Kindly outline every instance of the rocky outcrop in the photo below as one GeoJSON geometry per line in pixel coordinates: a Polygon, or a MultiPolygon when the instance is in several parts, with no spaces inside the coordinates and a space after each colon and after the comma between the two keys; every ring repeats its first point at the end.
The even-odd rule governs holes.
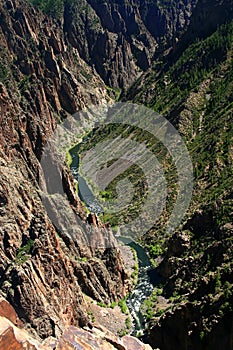
{"type": "Polygon", "coordinates": [[[19,318],[13,307],[2,297],[0,297],[0,316],[6,318],[15,325],[19,327],[22,327],[22,323],[19,318]]]}
{"type": "Polygon", "coordinates": [[[174,54],[175,58],[179,57],[186,48],[198,38],[201,39],[211,35],[219,26],[227,21],[232,19],[233,13],[233,5],[231,0],[221,0],[215,1],[213,6],[213,1],[209,0],[198,0],[196,6],[193,10],[193,13],[186,31],[182,38],[183,39],[174,46],[174,54]]]}
{"type": "Polygon", "coordinates": [[[32,336],[25,330],[16,326],[14,321],[17,316],[11,305],[5,300],[1,298],[0,311],[0,349],[3,350],[9,349],[10,350],[57,350],[74,350],[78,348],[85,350],[112,350],[116,349],[121,350],[130,350],[134,349],[143,350],[153,350],[149,345],[144,344],[136,338],[129,336],[122,337],[121,339],[113,334],[103,327],[97,326],[83,329],[72,326],[67,326],[62,335],[58,339],[51,337],[47,338],[42,342],[32,336]],[[10,311],[9,318],[2,311],[2,306],[4,306],[6,311],[10,311]]]}
{"type": "Polygon", "coordinates": [[[226,224],[216,232],[216,223],[213,227],[213,218],[216,214],[206,211],[205,215],[199,211],[190,218],[185,226],[187,231],[174,234],[167,243],[168,248],[156,270],[163,279],[163,294],[168,302],[164,310],[160,309],[162,316],[157,315],[150,322],[144,341],[163,350],[171,350],[175,347],[182,350],[188,349],[193,350],[199,349],[203,350],[224,348],[232,349],[233,322],[232,302],[232,269],[231,265],[232,257],[232,247],[231,238],[233,233],[231,224],[226,224]]]}
{"type": "MultiPolygon", "coordinates": [[[[0,349],[28,350],[28,349],[37,350],[47,350],[50,348],[45,347],[36,340],[33,338],[26,332],[17,328],[9,321],[5,318],[4,317],[0,317],[0,349]]],[[[51,346],[50,349],[52,349],[51,346]]]]}
{"type": "MultiPolygon", "coordinates": [[[[159,55],[159,60],[152,61],[152,63],[148,70],[141,75],[121,96],[121,100],[139,102],[145,104],[153,105],[156,101],[155,96],[157,95],[159,99],[162,93],[159,88],[160,84],[162,84],[162,90],[165,90],[171,83],[170,78],[171,78],[169,70],[183,54],[185,50],[197,40],[201,40],[211,35],[221,25],[231,20],[233,15],[232,0],[216,0],[213,6],[213,1],[209,0],[198,0],[193,3],[187,4],[186,11],[189,11],[189,15],[185,15],[181,13],[181,18],[185,18],[187,19],[180,32],[177,28],[178,37],[172,36],[173,40],[173,45],[161,55],[159,55]],[[159,79],[160,83],[158,84],[159,79]]],[[[175,111],[170,111],[170,115],[166,115],[171,122],[176,125],[175,117],[178,117],[181,111],[181,106],[176,106],[177,110],[175,111]]],[[[177,77],[184,71],[189,72],[190,68],[190,61],[187,65],[183,66],[179,72],[177,77]]],[[[223,58],[223,53],[221,53],[214,58],[217,60],[223,58]]],[[[208,84],[208,78],[203,84],[202,90],[208,84]]],[[[177,18],[177,12],[173,13],[172,18],[177,18]]],[[[177,2],[177,6],[183,8],[183,7],[178,0],[177,2]]],[[[211,64],[211,58],[208,58],[209,63],[211,64]]],[[[174,23],[172,19],[170,24],[174,23]]],[[[174,10],[170,9],[170,11],[176,11],[174,10]]],[[[201,90],[199,86],[199,93],[201,90]]],[[[170,34],[172,31],[168,31],[170,34]]]]}
{"type": "Polygon", "coordinates": [[[58,350],[75,349],[79,346],[81,346],[85,349],[111,350],[117,349],[120,350],[130,350],[134,349],[143,350],[153,350],[149,345],[143,343],[137,339],[133,337],[129,336],[125,336],[120,339],[113,334],[109,332],[106,329],[97,327],[90,330],[85,329],[85,330],[72,327],[67,328],[58,343],[56,349],[58,350]]]}

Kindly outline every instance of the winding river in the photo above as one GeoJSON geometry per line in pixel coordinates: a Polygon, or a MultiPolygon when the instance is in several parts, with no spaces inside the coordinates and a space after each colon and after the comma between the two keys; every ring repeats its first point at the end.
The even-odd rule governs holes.
{"type": "MultiPolygon", "coordinates": [[[[141,306],[145,300],[145,299],[149,297],[154,287],[155,283],[159,282],[159,277],[155,275],[153,278],[153,285],[147,272],[153,268],[148,257],[145,251],[139,244],[128,239],[124,237],[118,237],[118,240],[131,247],[136,251],[138,259],[139,267],[138,282],[134,289],[127,300],[127,305],[131,315],[133,319],[133,329],[131,333],[133,335],[141,335],[145,327],[145,319],[143,315],[140,310],[141,306]]],[[[80,198],[85,204],[88,209],[92,212],[98,214],[104,211],[103,210],[93,194],[85,180],[79,173],[79,158],[78,154],[79,144],[70,149],[69,151],[72,158],[72,162],[70,166],[75,181],[78,181],[78,193],[80,198]]]]}

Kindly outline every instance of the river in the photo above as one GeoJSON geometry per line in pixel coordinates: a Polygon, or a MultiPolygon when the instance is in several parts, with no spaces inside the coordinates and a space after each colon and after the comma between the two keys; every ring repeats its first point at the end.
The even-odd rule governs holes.
{"type": "MultiPolygon", "coordinates": [[[[133,335],[141,335],[145,327],[145,318],[141,312],[140,308],[146,298],[148,298],[153,290],[155,284],[159,282],[159,277],[155,275],[153,277],[153,285],[147,272],[153,268],[148,257],[144,249],[137,243],[124,237],[118,237],[117,236],[118,240],[131,247],[136,251],[138,259],[139,267],[138,282],[134,289],[130,295],[127,300],[127,305],[131,315],[133,319],[133,329],[131,333],[133,335]]],[[[80,198],[85,204],[88,209],[92,212],[98,214],[104,211],[103,210],[93,194],[85,180],[79,173],[79,158],[78,154],[79,144],[70,149],[69,151],[72,158],[72,162],[70,166],[75,181],[78,181],[78,193],[80,198]]]]}
{"type": "Polygon", "coordinates": [[[127,238],[123,237],[119,237],[119,240],[131,247],[136,251],[138,259],[139,267],[138,281],[137,284],[127,300],[127,305],[129,309],[131,315],[133,319],[133,329],[131,333],[133,335],[138,336],[142,335],[146,325],[146,320],[140,309],[144,301],[149,297],[152,292],[154,288],[155,284],[158,284],[160,280],[158,275],[155,275],[155,272],[153,272],[153,285],[147,272],[153,268],[148,257],[148,256],[142,246],[135,242],[133,242],[127,238]]]}
{"type": "Polygon", "coordinates": [[[79,155],[78,157],[79,143],[69,150],[72,160],[72,162],[70,166],[70,169],[74,178],[74,180],[78,182],[78,194],[80,199],[84,202],[86,206],[92,213],[96,213],[97,215],[103,212],[103,210],[101,206],[96,199],[85,180],[79,173],[79,155]]]}

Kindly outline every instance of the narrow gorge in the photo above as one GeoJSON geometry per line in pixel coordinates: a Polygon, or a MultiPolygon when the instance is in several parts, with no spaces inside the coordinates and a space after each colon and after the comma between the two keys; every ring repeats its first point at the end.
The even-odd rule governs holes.
{"type": "Polygon", "coordinates": [[[134,0],[130,2],[123,0],[0,0],[0,277],[0,350],[22,349],[61,350],[83,349],[158,350],[206,350],[233,349],[232,247],[233,231],[233,131],[232,126],[233,102],[233,0],[134,0]],[[192,176],[192,196],[176,227],[169,231],[167,227],[178,198],[188,199],[188,186],[181,188],[180,173],[187,174],[186,164],[179,153],[185,144],[191,164],[189,171],[192,176]],[[102,147],[97,159],[88,164],[91,174],[98,165],[102,176],[95,180],[101,189],[97,195],[93,178],[85,177],[85,161],[92,150],[98,150],[98,144],[102,147]],[[158,188],[151,205],[140,223],[140,218],[153,185],[158,188]],[[116,157],[121,139],[126,150],[122,161],[116,157]],[[144,168],[134,153],[135,146],[149,168],[144,168]],[[149,115],[156,130],[146,130],[149,115]],[[127,239],[123,231],[124,226],[132,229],[127,239]],[[125,125],[135,117],[140,123],[125,125]],[[123,120],[114,124],[112,114],[123,120]],[[145,230],[147,218],[152,224],[145,230]]]}

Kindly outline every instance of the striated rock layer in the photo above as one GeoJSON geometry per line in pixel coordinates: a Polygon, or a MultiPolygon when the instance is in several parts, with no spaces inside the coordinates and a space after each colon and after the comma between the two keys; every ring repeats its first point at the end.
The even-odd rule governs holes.
{"type": "MultiPolygon", "coordinates": [[[[78,51],[69,44],[64,35],[61,24],[37,12],[24,1],[16,0],[0,1],[0,36],[1,46],[0,69],[1,80],[0,85],[0,207],[1,214],[0,223],[0,292],[14,307],[23,323],[29,325],[41,338],[60,335],[65,325],[78,325],[83,326],[89,323],[83,292],[101,302],[109,303],[125,296],[130,286],[119,249],[93,249],[88,242],[84,244],[83,230],[79,229],[79,235],[70,237],[66,232],[59,231],[50,220],[44,207],[38,183],[39,179],[40,160],[47,141],[63,118],[89,104],[96,104],[108,100],[106,90],[100,77],[80,57],[78,51]]],[[[64,166],[61,176],[68,197],[72,197],[72,209],[85,219],[85,212],[75,193],[72,180],[64,166]]],[[[104,234],[105,228],[97,225],[91,241],[98,239],[98,235],[104,234]]]]}

